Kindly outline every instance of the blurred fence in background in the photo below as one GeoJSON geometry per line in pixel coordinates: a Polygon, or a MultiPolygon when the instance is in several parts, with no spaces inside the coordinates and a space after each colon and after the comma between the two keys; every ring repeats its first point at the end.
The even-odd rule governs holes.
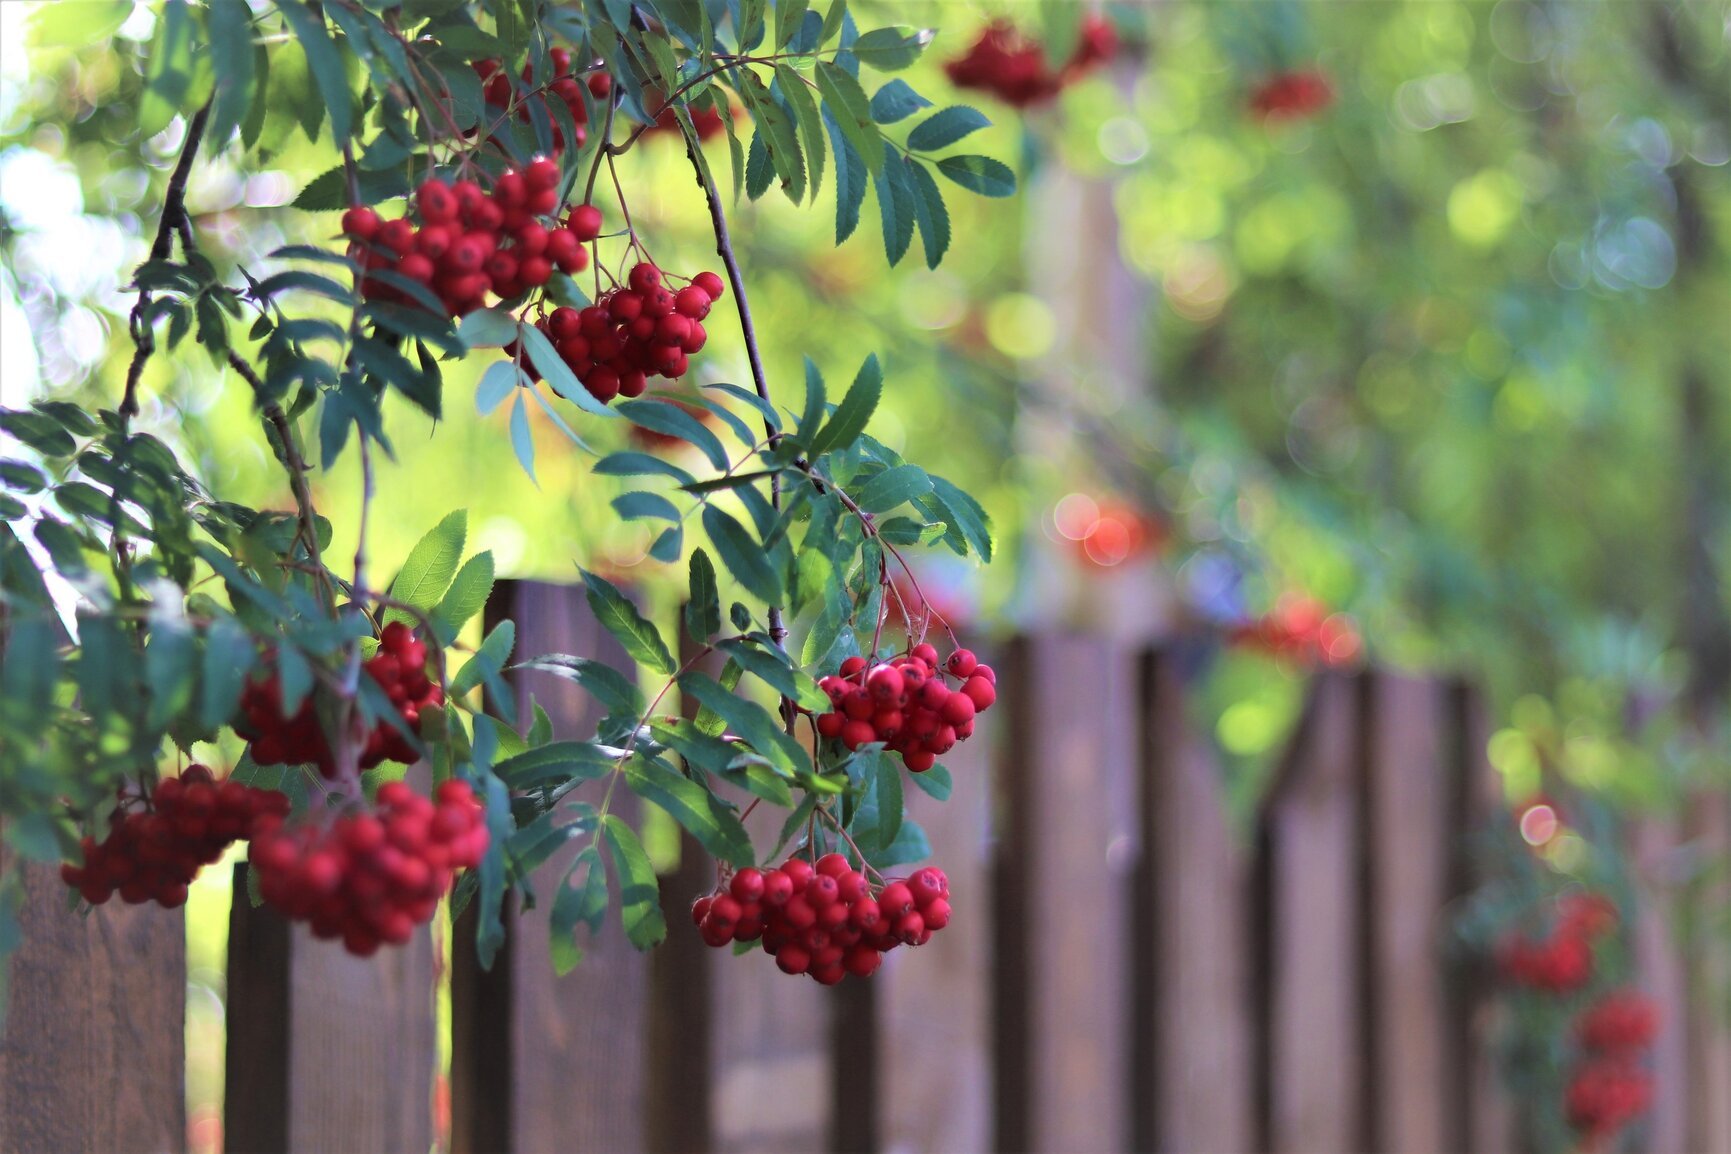
{"type": "MultiPolygon", "coordinates": [[[[1495,1024],[1482,963],[1448,947],[1452,903],[1476,885],[1465,836],[1498,805],[1482,706],[1469,686],[1373,671],[1319,674],[1250,839],[1229,827],[1210,743],[1187,723],[1182,673],[1172,653],[1058,634],[1021,638],[995,652],[1004,702],[947,761],[957,784],[948,804],[908,790],[911,815],[924,825],[953,886],[956,917],[926,948],[893,951],[876,977],[830,989],[780,974],[769,957],[704,948],[682,911],[714,882],[714,868],[690,840],[662,888],[672,931],[660,950],[638,955],[611,922],[570,977],[551,976],[542,911],[517,922],[494,970],[482,973],[460,928],[452,956],[448,1051],[435,990],[444,977],[430,935],[359,960],[250,904],[237,877],[228,964],[226,1149],[426,1151],[448,1115],[453,1151],[1109,1151],[1510,1151],[1514,1104],[1499,1095],[1491,1054],[1495,1024]]],[[[185,952],[180,913],[110,905],[78,920],[53,870],[25,868],[25,944],[13,963],[10,1027],[0,1047],[0,1151],[157,1150],[183,1146],[185,952]]],[[[1672,932],[1682,902],[1725,899],[1669,888],[1656,867],[1638,939],[1643,983],[1663,1004],[1658,1106],[1644,1133],[1652,1151],[1731,1151],[1731,1032],[1705,995],[1721,959],[1672,932]]],[[[517,619],[520,655],[559,651],[621,659],[574,587],[502,584],[493,613],[517,619]]],[[[1675,823],[1648,819],[1631,833],[1637,863],[1660,863],[1680,845],[1731,848],[1731,804],[1715,796],[1675,823]]],[[[538,677],[528,684],[564,735],[585,733],[593,705],[570,683],[538,677]]],[[[767,845],[778,815],[752,831],[767,845]]]]}

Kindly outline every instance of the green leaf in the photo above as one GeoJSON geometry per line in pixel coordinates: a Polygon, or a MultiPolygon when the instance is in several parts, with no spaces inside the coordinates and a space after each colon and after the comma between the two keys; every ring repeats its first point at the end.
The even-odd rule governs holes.
{"type": "Polygon", "coordinates": [[[917,466],[905,464],[887,469],[873,477],[863,485],[855,496],[856,503],[866,512],[875,514],[887,511],[932,490],[933,482],[929,475],[917,466]]]}
{"type": "Polygon", "coordinates": [[[719,643],[718,648],[739,664],[743,669],[774,689],[780,696],[790,698],[808,710],[828,711],[831,703],[825,693],[812,678],[791,664],[784,653],[755,646],[747,642],[730,640],[719,643]]]}
{"type": "Polygon", "coordinates": [[[611,419],[618,415],[595,398],[579,381],[544,333],[532,325],[520,325],[518,330],[522,348],[529,361],[557,394],[593,414],[611,419]]]}
{"type": "Polygon", "coordinates": [[[601,819],[604,842],[619,880],[622,920],[629,942],[641,951],[661,943],[666,934],[666,924],[659,903],[659,891],[653,868],[635,832],[617,816],[609,814],[601,819]]]}
{"type": "Polygon", "coordinates": [[[775,45],[778,49],[786,46],[792,39],[800,27],[805,14],[809,7],[810,0],[776,0],[776,26],[775,45]]]}
{"type": "Polygon", "coordinates": [[[201,676],[200,720],[207,728],[225,724],[234,716],[248,675],[257,658],[255,645],[246,630],[232,618],[218,617],[206,630],[201,676]]]}
{"type": "Polygon", "coordinates": [[[642,696],[636,685],[622,673],[600,661],[566,654],[550,654],[540,656],[511,667],[513,671],[526,670],[546,672],[578,684],[601,704],[609,713],[634,716],[641,713],[643,706],[642,696]]]}
{"type": "Polygon", "coordinates": [[[251,13],[244,0],[209,0],[207,22],[209,31],[211,55],[215,71],[216,89],[207,128],[207,136],[218,149],[225,144],[249,112],[257,93],[255,59],[250,29],[251,13]]]}
{"type": "Polygon", "coordinates": [[[498,763],[493,772],[512,789],[522,790],[540,786],[553,781],[596,780],[612,772],[618,762],[589,742],[559,741],[532,748],[498,763]]]}
{"type": "Polygon", "coordinates": [[[801,75],[785,62],[776,65],[777,85],[793,112],[809,170],[811,195],[815,197],[822,184],[826,152],[826,139],[823,119],[817,103],[801,75]]]}
{"type": "Polygon", "coordinates": [[[858,151],[841,131],[834,117],[825,112],[825,121],[835,159],[837,194],[835,243],[840,246],[857,228],[867,186],[868,173],[858,151]]]}
{"type": "Polygon", "coordinates": [[[632,759],[625,768],[625,783],[635,794],[663,808],[713,855],[736,866],[742,867],[754,864],[754,853],[749,836],[737,817],[709,791],[658,761],[639,756],[632,759]]]}
{"type": "Polygon", "coordinates": [[[575,940],[575,929],[580,924],[588,924],[592,932],[598,931],[605,916],[608,900],[605,870],[597,846],[592,844],[578,854],[561,882],[549,916],[549,939],[550,957],[557,976],[564,976],[582,959],[582,952],[575,940]],[[580,867],[583,871],[581,883],[578,878],[580,867]]]}
{"type": "Polygon", "coordinates": [[[862,63],[881,71],[898,71],[908,67],[915,62],[934,36],[931,29],[915,29],[905,26],[872,30],[862,34],[849,48],[862,63]]]}
{"type": "Polygon", "coordinates": [[[799,441],[809,444],[817,436],[827,409],[827,397],[825,383],[820,370],[809,356],[804,361],[805,399],[803,411],[795,431],[795,436],[799,441]]]}
{"type": "Polygon", "coordinates": [[[881,754],[877,757],[876,784],[879,818],[879,844],[886,847],[893,844],[902,827],[904,803],[901,777],[900,758],[881,754]]]}
{"type": "Polygon", "coordinates": [[[813,458],[836,449],[844,449],[852,445],[864,431],[880,399],[882,390],[882,371],[875,354],[870,354],[861,367],[848,391],[830,419],[812,439],[809,450],[813,458]]]}
{"type": "Polygon", "coordinates": [[[504,347],[517,339],[519,325],[515,317],[504,309],[495,307],[474,310],[458,321],[457,330],[458,336],[468,348],[491,347],[504,347]]]}
{"type": "Polygon", "coordinates": [[[686,441],[699,449],[716,469],[725,470],[729,463],[726,452],[718,437],[698,419],[675,404],[657,399],[626,400],[617,404],[617,412],[638,426],[686,441]]]}
{"type": "Polygon", "coordinates": [[[1004,164],[988,157],[973,155],[944,157],[936,162],[939,171],[953,182],[982,196],[999,198],[1012,196],[1017,188],[1015,174],[1004,164]]]}
{"type": "Polygon", "coordinates": [[[749,591],[767,605],[779,604],[783,593],[781,578],[764,549],[734,517],[712,504],[704,507],[702,515],[703,526],[729,572],[749,591]]]}
{"type": "Polygon", "coordinates": [[[953,785],[952,777],[945,766],[938,764],[925,771],[910,775],[915,785],[923,791],[939,801],[945,801],[951,796],[953,785]]]}
{"type": "Polygon", "coordinates": [[[610,503],[623,520],[662,519],[678,524],[681,520],[679,509],[670,500],[659,494],[641,490],[635,490],[617,496],[610,503]]]}
{"type": "Polygon", "coordinates": [[[316,15],[303,0],[278,0],[277,9],[291,26],[306,54],[308,67],[316,83],[331,124],[333,136],[339,146],[347,143],[351,137],[353,112],[350,92],[343,61],[321,17],[316,15]]]}
{"type": "Polygon", "coordinates": [[[939,500],[949,515],[948,519],[983,561],[989,562],[992,557],[993,543],[989,517],[981,506],[968,494],[944,478],[932,474],[930,478],[932,495],[939,500]]]}
{"type": "Polygon", "coordinates": [[[189,5],[182,0],[168,0],[158,12],[156,31],[147,60],[144,90],[138,100],[138,123],[141,136],[149,137],[161,132],[175,115],[191,106],[195,78],[194,41],[196,30],[189,5]]]}
{"type": "Polygon", "coordinates": [[[658,630],[639,613],[635,606],[617,587],[595,574],[579,569],[584,584],[587,601],[598,622],[617,639],[633,659],[663,674],[672,674],[677,667],[658,630]]]}
{"type": "MultiPolygon", "coordinates": [[[[372,205],[407,193],[411,184],[411,168],[421,169],[425,162],[425,156],[417,155],[403,165],[379,170],[359,169],[356,180],[359,204],[372,205]]],[[[350,201],[346,170],[339,166],[326,171],[308,183],[296,197],[294,207],[309,211],[333,211],[346,208],[350,201]]]]}
{"type": "Polygon", "coordinates": [[[80,48],[98,45],[112,37],[133,11],[133,0],[85,0],[81,3],[42,4],[29,18],[26,39],[33,48],[80,48]]]}
{"type": "Polygon", "coordinates": [[[684,609],[684,617],[688,635],[695,641],[703,642],[721,630],[721,615],[719,594],[715,570],[706,552],[699,548],[694,550],[689,562],[689,586],[688,599],[684,609]]]}
{"type": "Polygon", "coordinates": [[[515,625],[510,619],[499,622],[470,659],[451,681],[451,696],[462,696],[486,681],[490,692],[498,693],[503,684],[498,677],[510,655],[515,642],[515,625]]]}
{"type": "Polygon", "coordinates": [[[935,180],[925,165],[916,160],[904,161],[912,190],[914,207],[928,268],[937,269],[952,240],[949,214],[935,180]]]}
{"type": "Polygon", "coordinates": [[[495,567],[491,551],[484,551],[469,558],[459,569],[450,585],[431,613],[439,635],[437,641],[442,646],[450,645],[464,625],[485,607],[495,583],[495,567]]]}
{"type": "Polygon", "coordinates": [[[635,451],[625,451],[611,454],[597,461],[592,471],[599,475],[613,476],[662,475],[671,477],[683,487],[696,484],[696,479],[691,473],[654,455],[635,451]]]}
{"type": "Polygon", "coordinates": [[[882,165],[883,147],[877,125],[872,116],[870,103],[856,78],[831,62],[821,61],[816,65],[815,74],[820,93],[833,121],[861,159],[869,172],[876,174],[882,165]]]}
{"type": "Polygon", "coordinates": [[[743,71],[738,74],[740,92],[751,111],[759,130],[753,144],[761,141],[776,174],[789,198],[796,203],[803,201],[807,182],[806,168],[794,120],[758,77],[750,71],[743,71]]]}
{"type": "Polygon", "coordinates": [[[531,428],[528,421],[524,396],[520,392],[515,399],[510,418],[510,434],[513,451],[520,466],[532,481],[538,485],[534,470],[535,447],[531,428]]]}
{"type": "Polygon", "coordinates": [[[707,675],[693,671],[680,675],[678,681],[681,691],[722,719],[728,731],[738,736],[752,749],[793,778],[810,770],[809,758],[799,744],[783,730],[777,719],[762,707],[735,695],[707,675]]]}
{"type": "Polygon", "coordinates": [[[990,120],[977,110],[968,106],[958,105],[942,109],[926,119],[912,130],[906,139],[908,148],[915,151],[931,151],[949,146],[978,130],[990,126],[990,120]]]}
{"type": "Polygon", "coordinates": [[[893,841],[871,856],[872,864],[879,869],[915,862],[929,858],[932,851],[929,840],[921,827],[912,820],[904,820],[897,835],[893,841]]]}
{"type": "Polygon", "coordinates": [[[906,167],[889,143],[883,145],[884,163],[873,184],[878,200],[886,255],[892,267],[903,258],[911,242],[917,219],[914,191],[906,167]]]}
{"type": "Polygon", "coordinates": [[[485,370],[477,387],[476,398],[477,411],[484,416],[489,415],[521,385],[527,384],[527,380],[514,362],[508,360],[491,363],[485,370]]]}
{"type": "Polygon", "coordinates": [[[820,44],[829,42],[842,28],[847,15],[847,5],[846,0],[832,0],[824,17],[818,40],[820,44]]]}
{"type": "MultiPolygon", "coordinates": [[[[421,538],[412,549],[389,589],[391,599],[424,611],[431,611],[439,604],[456,574],[466,539],[466,510],[457,510],[448,514],[421,538]]],[[[386,612],[382,622],[400,621],[412,626],[416,619],[404,610],[393,608],[386,612]]]]}
{"type": "Polygon", "coordinates": [[[894,78],[878,89],[871,99],[870,106],[873,119],[880,124],[897,123],[921,109],[933,106],[931,102],[919,94],[901,78],[894,78]]]}

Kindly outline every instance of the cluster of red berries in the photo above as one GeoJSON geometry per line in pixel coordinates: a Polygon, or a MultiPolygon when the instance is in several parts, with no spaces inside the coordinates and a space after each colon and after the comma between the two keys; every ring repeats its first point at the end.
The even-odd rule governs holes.
{"type": "Polygon", "coordinates": [[[1582,989],[1593,976],[1594,944],[1617,926],[1617,910],[1605,897],[1595,894],[1571,894],[1559,899],[1554,927],[1545,939],[1537,941],[1518,935],[1509,936],[1498,947],[1497,964],[1506,982],[1553,994],[1562,994],[1582,989]]]}
{"type": "Polygon", "coordinates": [[[1572,1126],[1590,1135],[1595,1143],[1602,1143],[1648,1109],[1652,1096],[1652,1077],[1642,1064],[1657,1035],[1659,1023],[1658,1006],[1648,997],[1630,988],[1607,993],[1577,1018],[1574,1030],[1584,1052],[1582,1061],[1573,1074],[1565,1093],[1565,1110],[1572,1126]]]}
{"type": "MultiPolygon", "coordinates": [[[[349,254],[366,273],[389,271],[426,287],[454,318],[484,306],[488,292],[505,301],[546,284],[555,269],[572,274],[587,268],[588,254],[582,245],[599,234],[600,218],[574,213],[565,225],[546,225],[540,218],[553,216],[559,207],[560,166],[548,157],[537,157],[521,170],[502,173],[489,194],[473,181],[429,179],[417,188],[414,208],[419,224],[406,218],[383,221],[371,207],[352,206],[342,217],[342,230],[351,242],[349,254]]],[[[364,277],[360,289],[367,298],[403,303],[409,295],[373,275],[364,277]]]]}
{"type": "Polygon", "coordinates": [[[1334,667],[1348,665],[1357,659],[1362,649],[1361,638],[1351,618],[1344,614],[1332,613],[1318,600],[1299,594],[1286,594],[1280,598],[1274,610],[1263,616],[1230,629],[1227,636],[1230,643],[1262,651],[1276,657],[1307,665],[1317,664],[1334,667]]]}
{"type": "MultiPolygon", "coordinates": [[[[611,75],[603,70],[591,70],[582,82],[572,74],[572,59],[568,50],[555,46],[549,53],[555,76],[546,86],[546,91],[564,104],[574,123],[578,149],[586,143],[588,115],[582,89],[586,86],[591,97],[598,100],[607,98],[611,92],[611,75]]],[[[512,100],[511,79],[497,59],[473,62],[473,66],[483,85],[483,95],[487,104],[502,111],[510,107],[512,100]]],[[[564,146],[563,132],[556,122],[552,127],[554,151],[561,152],[564,146]]],[[[527,123],[530,117],[527,105],[520,102],[515,113],[518,120],[527,123]]],[[[526,65],[521,75],[525,90],[532,82],[532,71],[526,65]]]]}
{"type": "Polygon", "coordinates": [[[662,270],[643,260],[630,269],[626,283],[603,293],[593,305],[580,310],[560,306],[537,323],[566,363],[594,398],[606,404],[616,396],[637,397],[645,391],[650,375],[678,379],[689,368],[689,357],[702,349],[708,337],[701,323],[725,291],[722,279],[713,272],[703,271],[677,291],[665,284],[662,270]]]}
{"type": "Polygon", "coordinates": [[[946,63],[945,71],[958,88],[983,90],[1016,107],[1025,107],[1052,99],[1066,86],[1118,52],[1118,39],[1111,23],[1096,13],[1083,17],[1076,46],[1069,60],[1054,72],[1048,63],[1043,45],[1020,32],[1012,22],[1002,19],[991,22],[965,54],[946,63]]]}
{"type": "Polygon", "coordinates": [[[819,680],[834,706],[831,712],[816,717],[817,731],[825,738],[840,740],[851,751],[876,741],[901,755],[908,770],[919,773],[930,769],[939,757],[973,734],[975,717],[996,702],[995,672],[967,649],[956,649],[940,667],[935,647],[922,643],[888,662],[870,666],[863,657],[850,657],[842,663],[839,673],[819,680]],[[945,672],[961,681],[955,690],[944,683],[945,672]]]}
{"type": "Polygon", "coordinates": [[[776,958],[779,969],[791,975],[807,974],[822,985],[836,985],[848,974],[867,978],[880,967],[883,955],[900,945],[921,946],[949,923],[951,912],[947,877],[938,867],[923,867],[905,879],[888,879],[877,889],[840,854],[827,854],[813,863],[795,857],[771,871],[746,868],[735,873],[726,888],[696,900],[691,913],[703,939],[711,947],[761,940],[763,950],[776,958]]]}
{"type": "Polygon", "coordinates": [[[148,797],[123,798],[123,804],[135,800],[148,805],[146,809],[119,809],[112,816],[109,834],[99,843],[89,836],[82,840],[82,864],[63,863],[60,877],[92,905],[104,904],[117,890],[125,903],[136,904],[152,901],[168,909],[185,904],[189,885],[202,867],[217,861],[234,841],[250,838],[265,819],[278,819],[288,811],[288,799],[279,792],[258,789],[227,779],[219,784],[206,766],[193,764],[178,777],[162,778],[148,797]]]}
{"type": "MultiPolygon", "coordinates": [[[[273,671],[264,677],[249,681],[242,694],[236,732],[251,742],[251,754],[256,765],[315,764],[326,777],[335,776],[336,768],[329,742],[320,724],[312,694],[305,697],[294,716],[284,717],[280,677],[273,671]]],[[[412,731],[417,731],[422,711],[444,704],[442,687],[426,675],[427,648],[403,622],[391,622],[381,633],[379,650],[362,665],[363,674],[372,678],[395,706],[403,723],[412,731]]],[[[418,754],[403,733],[388,720],[380,718],[365,737],[358,765],[367,770],[387,760],[410,764],[418,754]]]]}
{"type": "Polygon", "coordinates": [[[1333,102],[1333,89],[1325,75],[1315,70],[1295,70],[1275,73],[1256,86],[1249,96],[1249,107],[1255,113],[1269,120],[1283,119],[1294,120],[1317,115],[1333,102]]]}
{"type": "Polygon", "coordinates": [[[286,826],[278,818],[261,822],[254,835],[249,861],[258,872],[261,896],[291,919],[308,921],[316,938],[341,939],[348,952],[367,957],[383,943],[403,944],[418,926],[430,920],[458,869],[478,866],[490,843],[482,809],[468,783],[451,778],[437,786],[436,804],[401,782],[389,782],[378,789],[376,812],[343,815],[328,827],[314,825],[286,826]]]}

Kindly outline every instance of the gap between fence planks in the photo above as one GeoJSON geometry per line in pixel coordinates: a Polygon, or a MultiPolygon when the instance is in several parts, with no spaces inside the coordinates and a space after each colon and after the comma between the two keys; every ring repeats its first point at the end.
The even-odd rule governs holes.
{"type": "Polygon", "coordinates": [[[11,958],[9,1002],[0,1041],[0,1152],[93,1154],[184,1149],[185,1144],[184,1037],[186,979],[183,911],[126,905],[116,898],[81,917],[68,906],[68,891],[54,866],[22,862],[0,847],[0,875],[17,875],[24,899],[19,914],[24,942],[11,958]]]}

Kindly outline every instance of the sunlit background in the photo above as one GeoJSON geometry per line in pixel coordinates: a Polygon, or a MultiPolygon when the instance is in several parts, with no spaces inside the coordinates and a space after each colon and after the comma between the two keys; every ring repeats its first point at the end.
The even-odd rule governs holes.
{"type": "MultiPolygon", "coordinates": [[[[869,351],[882,355],[889,380],[872,434],[979,496],[993,516],[1002,559],[987,570],[934,557],[921,563],[926,594],[985,635],[1062,625],[1136,638],[1195,637],[1199,711],[1226,757],[1234,814],[1247,821],[1315,668],[1366,661],[1473,676],[1494,691],[1499,727],[1488,749],[1513,798],[1530,798],[1549,774],[1620,804],[1651,802],[1724,772],[1731,442],[1731,108],[1725,8],[1715,4],[1279,3],[1108,5],[1124,50],[1050,103],[1020,109],[970,93],[994,121],[976,148],[1018,168],[1024,196],[954,201],[954,248],[938,272],[911,258],[887,273],[874,210],[838,250],[828,191],[813,210],[770,196],[736,215],[773,391],[797,390],[803,354],[843,380],[869,351]],[[1291,73],[1316,77],[1326,95],[1315,107],[1266,107],[1266,84],[1291,73]]],[[[0,402],[118,399],[130,270],[141,260],[185,122],[140,141],[122,95],[139,90],[140,57],[84,51],[95,5],[0,3],[0,402]]],[[[382,475],[369,552],[394,559],[451,507],[468,508],[472,549],[491,549],[502,575],[570,580],[578,563],[635,585],[668,610],[685,570],[649,560],[650,531],[608,510],[620,486],[536,413],[536,483],[514,463],[503,412],[476,412],[479,360],[448,368],[442,426],[400,404],[389,414],[398,458],[382,475]]],[[[207,253],[256,270],[285,241],[331,242],[337,216],[288,207],[329,155],[290,127],[245,159],[237,147],[200,160],[187,199],[207,253]]],[[[249,393],[190,345],[148,365],[141,426],[170,441],[219,496],[282,509],[290,499],[255,430],[249,393]]],[[[190,908],[189,1087],[196,1147],[220,1148],[222,968],[228,873],[207,869],[190,908]]],[[[651,138],[621,161],[636,221],[667,265],[713,267],[707,217],[678,146],[651,138]]],[[[905,3],[870,5],[894,19],[938,26],[938,42],[908,80],[934,96],[949,87],[943,69],[992,17],[1009,16],[1035,36],[1078,6],[905,3]]],[[[317,504],[337,526],[336,556],[351,549],[358,484],[351,460],[314,480],[317,504]]],[[[718,323],[696,373],[706,383],[746,376],[737,330],[718,323]]],[[[155,29],[150,4],[112,20],[142,53],[155,29]]],[[[1557,814],[1537,804],[1519,818],[1531,846],[1557,837],[1557,814]]],[[[604,453],[622,434],[572,413],[579,434],[604,453]]]]}

